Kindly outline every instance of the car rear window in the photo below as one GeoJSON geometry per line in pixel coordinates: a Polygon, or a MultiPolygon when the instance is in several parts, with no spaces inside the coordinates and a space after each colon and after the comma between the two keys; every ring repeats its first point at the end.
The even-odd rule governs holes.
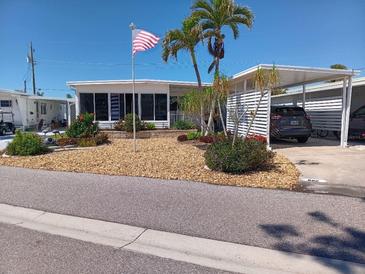
{"type": "Polygon", "coordinates": [[[278,115],[285,116],[304,116],[305,114],[304,110],[302,108],[292,107],[286,107],[284,108],[278,108],[274,109],[273,113],[278,115]]]}

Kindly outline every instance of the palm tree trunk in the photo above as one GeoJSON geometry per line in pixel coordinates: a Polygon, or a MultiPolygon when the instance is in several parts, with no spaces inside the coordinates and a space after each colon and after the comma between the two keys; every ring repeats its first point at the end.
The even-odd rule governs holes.
{"type": "MultiPolygon", "coordinates": [[[[217,95],[215,94],[213,94],[213,97],[210,110],[210,114],[209,116],[207,128],[210,130],[212,130],[213,121],[213,117],[216,105],[217,95]]],[[[219,56],[217,56],[215,57],[216,61],[214,77],[219,77],[219,63],[220,61],[219,56]]],[[[207,133],[206,134],[207,136],[207,133]]]]}
{"type": "MultiPolygon", "coordinates": [[[[199,92],[203,92],[203,90],[201,78],[199,69],[197,63],[194,49],[190,49],[191,57],[197,79],[199,92]]],[[[203,135],[206,127],[204,119],[204,112],[203,101],[201,98],[200,107],[201,105],[200,112],[200,117],[201,131],[203,135]]]]}

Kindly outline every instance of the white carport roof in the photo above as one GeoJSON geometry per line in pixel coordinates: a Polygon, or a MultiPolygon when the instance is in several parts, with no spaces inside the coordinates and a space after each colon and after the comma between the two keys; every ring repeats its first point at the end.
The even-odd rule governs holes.
{"type": "MultiPolygon", "coordinates": [[[[344,70],[325,68],[307,67],[295,66],[279,65],[275,65],[276,68],[279,74],[279,82],[278,87],[283,88],[318,82],[326,81],[336,79],[342,79],[346,77],[358,75],[360,71],[348,70],[344,70]]],[[[236,74],[231,78],[233,82],[240,80],[254,78],[256,71],[260,68],[266,70],[271,70],[274,66],[271,64],[260,64],[236,74]]]]}

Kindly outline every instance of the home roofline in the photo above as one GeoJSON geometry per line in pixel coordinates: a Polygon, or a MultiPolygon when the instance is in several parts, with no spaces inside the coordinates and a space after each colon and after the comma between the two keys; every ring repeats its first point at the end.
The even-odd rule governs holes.
{"type": "MultiPolygon", "coordinates": [[[[66,82],[67,86],[72,87],[80,86],[93,85],[124,84],[132,84],[134,80],[104,80],[84,81],[70,81],[66,82]]],[[[136,85],[137,84],[166,84],[171,85],[192,86],[196,86],[199,84],[196,82],[185,81],[163,80],[143,79],[142,79],[135,80],[136,85]]],[[[209,86],[212,84],[208,83],[202,83],[203,86],[209,86]]]]}
{"type": "Polygon", "coordinates": [[[313,72],[323,72],[336,75],[337,74],[351,76],[355,76],[359,74],[361,72],[358,70],[354,70],[350,69],[344,70],[340,69],[322,68],[314,67],[296,66],[286,65],[266,64],[261,64],[254,66],[238,73],[234,74],[231,79],[236,79],[243,76],[247,75],[255,71],[260,68],[265,69],[271,69],[274,65],[277,69],[281,70],[292,71],[313,72]]]}

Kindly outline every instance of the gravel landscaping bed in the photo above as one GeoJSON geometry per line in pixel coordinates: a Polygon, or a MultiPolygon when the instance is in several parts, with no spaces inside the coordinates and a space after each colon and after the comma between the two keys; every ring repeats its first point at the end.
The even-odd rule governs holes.
{"type": "Polygon", "coordinates": [[[151,138],[137,141],[138,153],[133,153],[133,140],[125,139],[114,139],[110,145],[84,150],[61,151],[37,156],[20,157],[0,158],[0,165],[4,165],[31,168],[64,171],[83,172],[112,175],[119,175],[138,176],[155,178],[187,180],[211,183],[215,184],[270,188],[293,189],[297,187],[299,173],[293,164],[281,154],[276,154],[270,166],[265,167],[256,172],[252,172],[242,175],[235,175],[212,171],[205,169],[204,156],[204,146],[198,147],[191,142],[187,143],[178,143],[175,138],[151,138]]]}

